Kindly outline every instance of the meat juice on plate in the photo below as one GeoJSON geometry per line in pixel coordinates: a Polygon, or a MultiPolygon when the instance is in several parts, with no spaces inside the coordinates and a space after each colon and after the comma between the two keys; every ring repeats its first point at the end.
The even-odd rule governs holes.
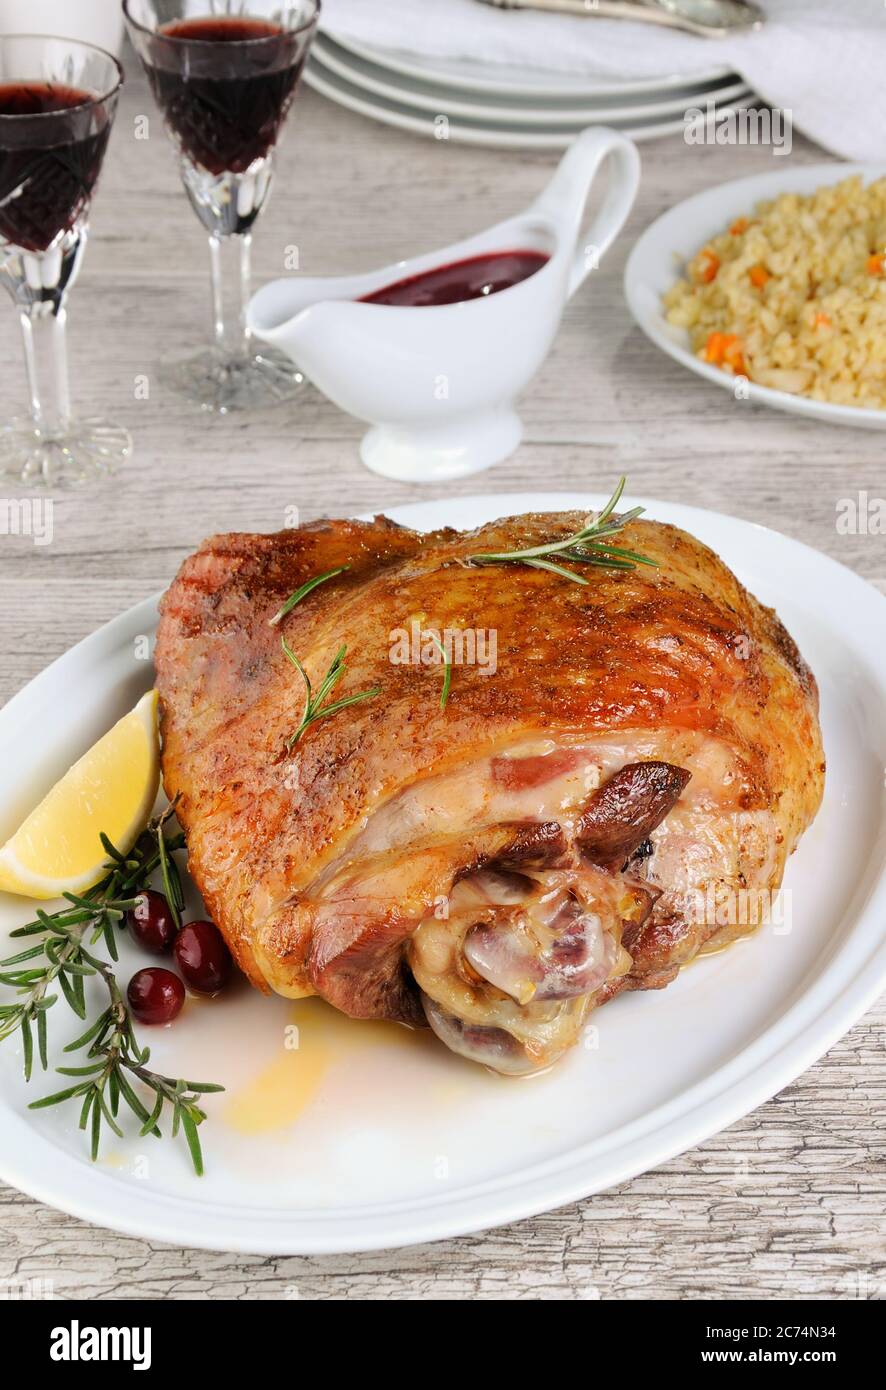
{"type": "Polygon", "coordinates": [[[67,231],[86,207],[100,170],[110,131],[110,123],[104,110],[95,104],[94,94],[78,88],[47,82],[0,83],[0,116],[24,118],[20,124],[4,120],[0,134],[0,239],[29,252],[45,251],[60,233],[67,231]]]}
{"type": "Polygon", "coordinates": [[[298,36],[269,21],[253,17],[215,17],[174,21],[159,29],[147,70],[154,94],[174,135],[187,155],[209,173],[243,172],[275,146],[308,51],[298,36]],[[162,39],[187,40],[186,59],[172,44],[164,44],[162,39]],[[199,43],[206,43],[205,53],[196,48],[199,43]]]}

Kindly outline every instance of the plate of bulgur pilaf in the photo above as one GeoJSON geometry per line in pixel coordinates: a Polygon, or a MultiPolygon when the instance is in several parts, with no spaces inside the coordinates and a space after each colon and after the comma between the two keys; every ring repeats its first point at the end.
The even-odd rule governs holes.
{"type": "Polygon", "coordinates": [[[624,277],[628,306],[643,331],[664,351],[697,373],[745,399],[835,423],[868,428],[886,428],[886,168],[823,163],[734,181],[699,194],[671,209],[650,226],[632,249],[624,277]]]}

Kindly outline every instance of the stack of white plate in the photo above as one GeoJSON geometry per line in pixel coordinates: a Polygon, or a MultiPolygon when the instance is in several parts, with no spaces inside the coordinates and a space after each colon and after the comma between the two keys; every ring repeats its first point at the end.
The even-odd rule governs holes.
{"type": "Polygon", "coordinates": [[[316,37],[305,79],[316,90],[345,107],[385,123],[426,135],[485,146],[564,149],[585,126],[600,124],[619,129],[639,141],[684,129],[687,111],[696,107],[716,118],[716,114],[754,97],[742,78],[719,65],[691,75],[673,74],[639,80],[584,78],[540,70],[523,70],[498,64],[459,63],[377,48],[322,32],[316,37]]]}

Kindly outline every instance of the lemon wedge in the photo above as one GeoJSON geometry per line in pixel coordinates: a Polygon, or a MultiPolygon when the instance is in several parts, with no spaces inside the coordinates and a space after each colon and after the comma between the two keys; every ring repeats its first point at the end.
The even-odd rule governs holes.
{"type": "Polygon", "coordinates": [[[159,787],[159,743],[156,691],[150,691],[66,772],[0,851],[0,890],[38,899],[53,899],[65,891],[83,892],[105,875],[108,856],[99,839],[103,831],[121,852],[127,853],[147,824],[159,787]]]}

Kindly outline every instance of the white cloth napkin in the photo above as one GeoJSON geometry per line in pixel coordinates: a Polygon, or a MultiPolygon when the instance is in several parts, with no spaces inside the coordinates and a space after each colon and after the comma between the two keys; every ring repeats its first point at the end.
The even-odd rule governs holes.
{"type": "Polygon", "coordinates": [[[886,161],[886,5],[883,0],[759,0],[768,18],[760,33],[715,40],[703,39],[651,25],[599,18],[500,10],[474,0],[323,0],[323,26],[331,35],[432,57],[559,71],[573,75],[633,78],[677,73],[689,74],[721,64],[736,69],[765,101],[790,113],[793,125],[832,152],[855,161],[886,161]]]}

